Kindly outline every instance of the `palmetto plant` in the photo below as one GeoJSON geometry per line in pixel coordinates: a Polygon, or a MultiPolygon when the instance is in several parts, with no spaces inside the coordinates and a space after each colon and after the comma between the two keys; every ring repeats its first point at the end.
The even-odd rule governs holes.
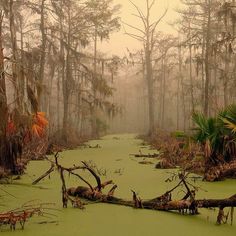
{"type": "Polygon", "coordinates": [[[206,163],[215,165],[223,162],[227,162],[231,160],[236,157],[236,105],[231,105],[219,113],[216,117],[212,117],[208,118],[203,115],[204,114],[198,113],[193,113],[193,121],[196,126],[194,129],[195,132],[193,137],[195,141],[196,141],[203,145],[205,150],[206,163]]]}
{"type": "Polygon", "coordinates": [[[220,114],[220,118],[223,122],[225,126],[226,130],[227,129],[235,135],[236,133],[236,105],[232,105],[230,106],[224,111],[220,114]]]}

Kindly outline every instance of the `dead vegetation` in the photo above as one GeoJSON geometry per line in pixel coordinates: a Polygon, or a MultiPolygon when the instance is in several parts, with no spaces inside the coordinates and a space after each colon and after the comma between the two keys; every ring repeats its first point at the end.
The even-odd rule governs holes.
{"type": "MultiPolygon", "coordinates": [[[[162,195],[149,200],[142,200],[133,189],[132,191],[132,200],[121,199],[114,196],[116,190],[118,186],[111,180],[103,182],[94,169],[87,162],[82,162],[82,166],[74,166],[70,168],[66,168],[60,165],[58,161],[58,153],[55,156],[55,161],[51,161],[51,168],[36,180],[33,184],[37,183],[47,176],[53,171],[56,170],[59,172],[62,185],[62,204],[64,208],[68,206],[68,201],[70,201],[73,207],[84,209],[85,204],[82,199],[98,203],[106,203],[126,206],[143,209],[167,211],[176,211],[182,214],[187,214],[194,215],[199,214],[199,208],[219,208],[219,213],[217,219],[217,224],[226,223],[224,209],[228,207],[232,208],[236,207],[236,195],[230,197],[225,199],[196,199],[196,193],[199,188],[190,183],[189,178],[189,173],[181,172],[178,174],[173,174],[169,179],[169,181],[178,181],[175,187],[166,192],[162,195]],[[64,175],[66,172],[80,179],[86,186],[71,187],[67,189],[64,175]],[[84,178],[76,172],[76,170],[87,170],[94,178],[97,185],[93,186],[84,178]],[[174,191],[184,190],[184,195],[179,199],[173,199],[174,191]],[[111,185],[110,190],[105,194],[102,190],[111,185]]],[[[233,215],[231,212],[231,223],[233,215]]]]}
{"type": "Polygon", "coordinates": [[[156,135],[151,138],[145,138],[152,146],[160,152],[159,157],[160,161],[156,164],[156,168],[165,169],[170,169],[180,167],[185,171],[196,173],[204,176],[203,179],[210,182],[222,180],[226,178],[236,178],[236,161],[234,160],[228,163],[225,161],[220,162],[216,165],[208,166],[206,168],[206,161],[205,152],[204,148],[200,145],[196,143],[189,137],[176,137],[166,132],[159,131],[157,135],[156,135]]]}
{"type": "Polygon", "coordinates": [[[27,221],[34,216],[43,216],[50,215],[52,216],[54,214],[48,213],[48,210],[52,210],[53,208],[51,207],[55,204],[47,203],[36,203],[33,201],[29,201],[23,205],[19,208],[12,210],[6,212],[0,213],[0,228],[4,227],[5,226],[9,226],[11,231],[12,230],[16,230],[17,224],[19,224],[22,230],[23,230],[27,221]]]}
{"type": "MultiPolygon", "coordinates": [[[[159,158],[159,162],[156,164],[156,168],[165,169],[170,169],[180,167],[186,171],[194,172],[199,174],[204,173],[204,162],[203,153],[200,146],[192,142],[190,138],[184,137],[176,138],[175,136],[163,131],[159,131],[156,135],[151,138],[149,137],[139,137],[143,139],[148,143],[150,143],[152,147],[156,150],[158,150],[159,154],[154,154],[153,157],[159,158]]],[[[151,155],[146,155],[147,157],[151,155]]]]}

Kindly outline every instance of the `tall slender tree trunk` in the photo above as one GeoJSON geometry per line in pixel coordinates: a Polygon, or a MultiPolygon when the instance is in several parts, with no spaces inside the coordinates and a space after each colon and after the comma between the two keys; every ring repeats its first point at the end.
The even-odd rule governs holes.
{"type": "MultiPolygon", "coordinates": [[[[153,76],[152,57],[152,53],[151,49],[153,45],[152,44],[153,39],[150,32],[148,32],[147,31],[146,40],[145,51],[146,73],[146,77],[148,88],[148,99],[149,119],[149,135],[151,136],[154,134],[155,130],[155,125],[154,106],[154,91],[153,76]]],[[[147,6],[147,10],[146,29],[149,31],[151,26],[150,25],[150,8],[149,1],[147,0],[146,2],[147,6]]]]}
{"type": "Polygon", "coordinates": [[[148,84],[148,100],[149,118],[149,135],[153,135],[155,131],[154,114],[154,96],[153,79],[152,69],[151,54],[150,47],[148,44],[146,47],[146,77],[148,84]]]}
{"type": "Polygon", "coordinates": [[[20,74],[19,82],[19,86],[20,92],[22,99],[21,98],[22,108],[23,113],[25,110],[25,109],[24,105],[26,101],[25,97],[27,85],[26,84],[25,78],[24,65],[25,64],[24,61],[25,61],[24,56],[24,41],[23,24],[23,18],[20,18],[20,35],[21,55],[21,60],[20,71],[19,76],[20,74]]]}
{"type": "Polygon", "coordinates": [[[69,26],[68,33],[67,45],[66,50],[67,50],[66,59],[66,64],[65,62],[66,70],[66,76],[63,84],[64,88],[63,87],[64,97],[64,104],[63,123],[63,137],[66,142],[68,141],[68,137],[69,133],[68,134],[69,114],[69,108],[70,90],[72,80],[72,76],[71,57],[70,53],[71,47],[71,10],[69,6],[68,13],[68,22],[69,26]]]}
{"type": "MultiPolygon", "coordinates": [[[[142,109],[143,114],[147,114],[147,98],[145,96],[146,84],[145,82],[146,78],[145,73],[146,75],[146,65],[143,53],[143,49],[141,52],[142,69],[142,77],[143,83],[141,97],[142,101],[141,105],[142,103],[143,111],[142,109]]],[[[143,121],[142,123],[143,127],[143,130],[146,130],[146,125],[147,123],[145,117],[142,117],[143,121]]]]}
{"type": "Polygon", "coordinates": [[[91,106],[91,112],[92,132],[92,136],[96,138],[100,135],[98,134],[97,113],[97,94],[96,89],[97,91],[96,84],[98,83],[97,70],[97,36],[97,28],[95,25],[94,36],[94,60],[93,77],[93,91],[94,101],[92,105],[91,106]]]}
{"type": "Polygon", "coordinates": [[[6,155],[5,150],[6,138],[6,134],[7,114],[7,104],[6,87],[5,83],[4,64],[3,46],[2,39],[2,28],[3,14],[0,10],[0,118],[1,116],[0,123],[0,166],[1,166],[5,167],[6,163],[5,157],[6,155]]]}
{"type": "MultiPolygon", "coordinates": [[[[61,117],[60,110],[60,96],[61,98],[60,94],[61,96],[60,84],[60,80],[62,76],[58,70],[57,81],[57,129],[59,132],[60,128],[60,115],[61,117]]],[[[60,71],[64,74],[64,70],[63,67],[60,71]]]]}
{"type": "Polygon", "coordinates": [[[210,80],[211,76],[210,65],[211,61],[210,60],[211,42],[211,0],[206,0],[207,8],[207,21],[206,38],[206,42],[205,61],[205,93],[204,100],[205,98],[204,105],[204,112],[205,116],[208,116],[209,114],[209,92],[210,80]]]}
{"type": "Polygon", "coordinates": [[[42,96],[43,88],[44,76],[46,57],[46,41],[45,22],[45,1],[47,0],[41,0],[41,12],[40,10],[41,16],[41,21],[40,25],[41,35],[41,39],[42,41],[40,49],[41,49],[40,67],[39,76],[39,84],[37,89],[39,106],[41,109],[42,110],[46,110],[46,102],[42,96]]]}
{"type": "MultiPolygon", "coordinates": [[[[229,94],[228,87],[229,77],[230,61],[229,47],[228,44],[226,44],[225,49],[225,66],[224,70],[225,70],[224,74],[223,85],[224,101],[224,107],[227,107],[229,103],[229,96],[228,92],[229,94]]],[[[227,31],[227,25],[226,27],[226,33],[227,31]]]]}
{"type": "Polygon", "coordinates": [[[179,45],[178,50],[178,51],[179,69],[178,67],[179,71],[179,74],[177,84],[178,82],[177,87],[177,129],[181,128],[180,127],[180,93],[183,101],[182,103],[183,113],[183,121],[185,124],[185,108],[184,99],[183,92],[181,95],[181,89],[180,87],[182,83],[182,60],[181,49],[181,45],[179,45]]]}
{"type": "MultiPolygon", "coordinates": [[[[55,75],[56,66],[53,61],[53,63],[51,65],[50,69],[49,88],[49,94],[47,95],[48,97],[48,108],[50,121],[49,128],[49,135],[51,135],[53,133],[54,129],[54,123],[55,125],[54,118],[55,116],[54,115],[52,107],[53,93],[53,79],[55,75]]],[[[50,52],[50,49],[49,50],[50,52]]]]}
{"type": "MultiPolygon", "coordinates": [[[[63,39],[64,41],[63,32],[63,17],[60,17],[60,15],[58,20],[60,25],[60,69],[58,70],[57,85],[57,129],[58,131],[61,130],[61,117],[60,106],[60,102],[61,92],[63,93],[63,102],[64,100],[65,81],[65,65],[64,46],[63,39]],[[61,91],[61,86],[62,86],[62,90],[61,91]],[[61,81],[61,85],[60,87],[60,83],[61,81]]],[[[63,0],[60,0],[60,7],[62,10],[63,6],[63,0]]]]}
{"type": "Polygon", "coordinates": [[[3,47],[2,26],[3,18],[3,14],[0,10],[0,119],[0,166],[1,166],[5,169],[9,170],[13,173],[15,173],[15,157],[12,151],[11,142],[10,144],[9,138],[7,135],[8,112],[7,100],[6,89],[5,79],[4,62],[3,47]]]}
{"type": "Polygon", "coordinates": [[[184,82],[184,78],[182,74],[181,77],[181,84],[182,100],[183,116],[183,120],[184,124],[183,125],[184,131],[186,131],[186,121],[187,123],[186,118],[187,118],[186,115],[186,108],[185,93],[184,82]]]}
{"type": "Polygon", "coordinates": [[[165,129],[165,105],[166,89],[166,61],[164,56],[163,61],[162,67],[163,72],[162,75],[163,79],[162,77],[163,81],[162,94],[162,112],[161,110],[162,117],[161,128],[164,129],[165,129]]]}
{"type": "MultiPolygon", "coordinates": [[[[202,112],[204,112],[205,100],[205,64],[202,60],[201,69],[201,104],[202,112]]],[[[203,43],[202,50],[201,55],[202,53],[202,58],[205,58],[205,36],[203,36],[203,43]]]]}
{"type": "Polygon", "coordinates": [[[189,70],[190,82],[190,86],[191,102],[191,113],[194,113],[195,109],[194,97],[194,93],[193,78],[193,74],[192,59],[192,46],[190,41],[189,52],[190,59],[189,70]]]}
{"type": "Polygon", "coordinates": [[[9,15],[10,33],[11,41],[12,53],[12,57],[13,61],[12,66],[12,81],[13,79],[16,94],[14,95],[16,96],[15,98],[17,106],[17,107],[21,113],[23,109],[22,106],[22,100],[19,87],[18,75],[19,73],[19,64],[17,63],[20,63],[18,55],[17,46],[16,30],[14,12],[14,2],[15,1],[11,0],[9,2],[9,15]]]}
{"type": "Polygon", "coordinates": [[[214,55],[214,114],[216,117],[217,113],[218,102],[217,89],[217,53],[215,50],[214,55]]]}
{"type": "Polygon", "coordinates": [[[68,118],[69,110],[69,87],[70,71],[69,72],[70,68],[69,61],[70,61],[69,57],[70,57],[69,53],[69,49],[67,49],[66,64],[66,78],[65,78],[63,91],[64,97],[63,102],[64,106],[63,115],[63,138],[66,143],[68,140],[68,122],[69,122],[68,118]]]}

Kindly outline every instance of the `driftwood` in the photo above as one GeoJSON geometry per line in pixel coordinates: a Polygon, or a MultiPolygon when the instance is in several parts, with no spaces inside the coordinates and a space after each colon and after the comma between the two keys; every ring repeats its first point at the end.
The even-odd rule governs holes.
{"type": "Polygon", "coordinates": [[[98,144],[97,144],[94,146],[88,145],[88,148],[94,148],[92,149],[100,148],[102,147],[98,144]]]}
{"type": "MultiPolygon", "coordinates": [[[[42,175],[34,181],[33,182],[32,184],[34,185],[38,183],[45,178],[50,175],[53,171],[57,170],[59,172],[62,185],[61,190],[62,188],[62,198],[63,208],[67,208],[68,202],[69,201],[71,202],[73,206],[79,208],[83,209],[84,207],[82,202],[78,199],[73,199],[67,194],[66,181],[65,183],[64,173],[66,172],[77,177],[81,180],[88,185],[91,190],[95,190],[93,188],[88,181],[86,181],[83,177],[73,171],[81,169],[86,169],[86,164],[84,161],[84,166],[74,166],[70,168],[67,168],[60,165],[58,161],[59,156],[59,152],[57,152],[54,156],[55,160],[54,161],[47,159],[51,164],[51,166],[49,170],[48,170],[42,175]]],[[[101,187],[102,189],[102,184],[101,187]]]]}
{"type": "MultiPolygon", "coordinates": [[[[65,168],[58,163],[58,154],[55,155],[55,161],[51,161],[52,167],[36,181],[33,181],[37,183],[51,173],[51,170],[58,170],[62,184],[62,199],[63,207],[67,207],[68,200],[71,202],[73,207],[84,208],[84,203],[80,200],[83,199],[93,202],[99,202],[113,204],[145,209],[165,211],[177,211],[183,214],[188,213],[193,215],[198,214],[198,208],[219,208],[219,213],[217,219],[217,224],[225,223],[229,217],[224,215],[224,208],[231,207],[231,224],[233,219],[233,210],[236,205],[236,195],[223,199],[196,199],[196,192],[197,188],[188,182],[188,174],[184,173],[181,173],[177,176],[179,180],[178,184],[173,188],[160,196],[149,200],[143,200],[138,196],[134,190],[132,190],[132,199],[128,200],[115,197],[114,195],[117,185],[111,180],[104,182],[103,183],[95,170],[86,162],[82,162],[83,166],[74,166],[71,168],[65,168]],[[82,186],[67,188],[64,176],[64,172],[66,172],[77,177],[84,182],[88,186],[82,186]],[[77,170],[81,170],[81,169],[89,171],[96,181],[97,185],[93,186],[81,176],[73,171],[77,170]],[[181,187],[185,189],[185,195],[181,199],[173,200],[172,197],[172,192],[181,187]],[[106,195],[102,192],[108,185],[112,185],[112,186],[106,195]]],[[[172,178],[172,180],[177,178],[172,178]]]]}
{"type": "Polygon", "coordinates": [[[47,171],[41,176],[32,183],[34,186],[36,184],[46,177],[50,175],[50,173],[54,171],[55,167],[54,163],[51,163],[51,166],[49,170],[47,171]]]}
{"type": "Polygon", "coordinates": [[[130,154],[130,156],[133,156],[137,158],[156,158],[160,157],[160,154],[156,153],[152,154],[148,153],[149,154],[144,154],[140,151],[142,150],[139,150],[139,154],[130,154]]]}
{"type": "MultiPolygon", "coordinates": [[[[179,174],[179,183],[172,189],[168,191],[162,195],[153,199],[147,200],[143,200],[136,195],[135,191],[131,190],[133,195],[132,200],[127,200],[120,198],[114,197],[114,192],[118,185],[114,185],[108,193],[109,194],[102,194],[102,188],[99,187],[101,182],[100,178],[96,174],[92,169],[87,166],[85,167],[92,173],[96,180],[98,185],[92,189],[87,187],[81,186],[76,187],[78,188],[71,188],[67,189],[67,193],[69,196],[86,199],[86,200],[99,202],[113,204],[145,209],[165,211],[177,211],[183,214],[188,212],[188,213],[193,215],[198,214],[198,208],[219,208],[219,213],[217,219],[218,224],[224,223],[225,216],[223,211],[225,207],[230,207],[233,209],[236,205],[236,193],[235,195],[225,199],[195,199],[195,187],[187,182],[187,174],[179,174]],[[181,186],[185,188],[186,192],[185,196],[181,199],[177,200],[172,200],[172,192],[181,186]]],[[[231,218],[234,216],[231,214],[231,218]]]]}
{"type": "Polygon", "coordinates": [[[99,144],[94,145],[94,146],[86,144],[83,144],[79,146],[82,148],[89,148],[93,149],[102,148],[99,144]]]}
{"type": "Polygon", "coordinates": [[[141,208],[154,210],[171,211],[179,211],[183,214],[185,209],[186,213],[189,210],[191,214],[198,214],[197,208],[219,208],[232,207],[236,207],[236,195],[229,198],[223,199],[212,199],[192,200],[194,201],[188,200],[166,200],[167,195],[163,195],[160,197],[150,200],[142,201],[140,198],[134,197],[133,200],[126,200],[112,196],[113,195],[91,192],[91,190],[86,187],[80,186],[76,188],[70,188],[67,190],[69,195],[84,198],[91,201],[97,201],[105,203],[110,203],[120,205],[128,206],[137,208],[141,208]]]}
{"type": "Polygon", "coordinates": [[[150,161],[144,161],[146,160],[138,162],[139,164],[148,165],[154,164],[154,163],[150,161]]]}

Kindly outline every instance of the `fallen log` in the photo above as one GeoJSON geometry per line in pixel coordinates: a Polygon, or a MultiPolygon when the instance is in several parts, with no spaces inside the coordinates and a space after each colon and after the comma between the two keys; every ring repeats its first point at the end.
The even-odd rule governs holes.
{"type": "Polygon", "coordinates": [[[138,164],[148,165],[155,164],[153,162],[149,161],[141,161],[137,163],[140,163],[138,164]]]}
{"type": "Polygon", "coordinates": [[[88,145],[88,147],[93,149],[100,148],[102,147],[98,144],[94,145],[96,146],[88,145]]]}
{"type": "Polygon", "coordinates": [[[160,155],[156,153],[152,154],[148,153],[150,154],[130,154],[130,156],[133,156],[137,158],[158,158],[160,155]]]}
{"type": "MultiPolygon", "coordinates": [[[[222,199],[210,199],[192,200],[194,201],[188,200],[174,200],[166,201],[159,197],[151,200],[140,201],[142,202],[142,207],[137,207],[140,208],[149,209],[153,210],[172,211],[177,211],[190,210],[191,214],[195,213],[193,210],[199,208],[215,208],[236,207],[236,195],[230,198],[222,199]]],[[[98,192],[96,193],[92,191],[88,188],[83,186],[80,186],[76,188],[71,188],[67,189],[67,192],[70,196],[83,198],[87,200],[105,203],[128,206],[137,208],[135,201],[131,200],[127,200],[119,198],[113,196],[109,196],[106,194],[102,194],[98,192]]]]}
{"type": "MultiPolygon", "coordinates": [[[[179,176],[180,182],[173,188],[162,195],[153,199],[147,200],[143,200],[132,190],[133,195],[133,199],[129,200],[118,198],[114,196],[114,192],[117,187],[116,185],[106,194],[102,194],[101,188],[95,187],[92,189],[88,187],[80,186],[76,188],[70,188],[66,190],[68,196],[85,199],[91,201],[120,205],[131,207],[138,208],[163,211],[177,211],[183,214],[188,213],[192,215],[198,214],[198,208],[219,208],[219,213],[217,219],[217,223],[221,224],[224,220],[226,218],[223,211],[225,207],[229,207],[233,208],[236,207],[236,194],[231,197],[223,199],[195,199],[195,188],[191,185],[193,188],[192,190],[190,186],[186,179],[188,174],[184,174],[180,173],[179,176]],[[172,192],[181,186],[185,188],[186,192],[185,196],[181,199],[177,200],[172,200],[172,192]]],[[[95,172],[90,170],[92,174],[95,178],[98,184],[101,185],[101,182],[95,172]]],[[[231,214],[231,222],[232,220],[233,214],[231,214]]]]}
{"type": "Polygon", "coordinates": [[[217,219],[217,224],[225,223],[229,217],[224,215],[224,208],[231,207],[231,223],[233,219],[233,210],[236,205],[236,194],[231,197],[223,199],[201,199],[199,200],[195,198],[197,188],[187,181],[188,173],[183,172],[173,176],[172,179],[176,179],[175,177],[179,178],[178,184],[173,188],[162,195],[153,199],[147,200],[142,200],[132,189],[132,200],[128,200],[115,197],[114,194],[117,187],[112,180],[102,182],[95,170],[86,162],[82,162],[84,166],[75,166],[71,168],[65,168],[58,163],[58,157],[56,153],[55,160],[53,163],[59,172],[62,183],[62,199],[63,207],[67,207],[67,202],[70,201],[73,207],[84,208],[84,203],[79,199],[85,199],[89,201],[120,205],[137,208],[164,211],[177,211],[183,214],[188,213],[192,215],[198,214],[198,208],[219,208],[219,213],[217,219]],[[88,185],[86,186],[82,186],[67,188],[66,187],[65,179],[63,174],[65,171],[77,177],[88,185]],[[73,172],[75,170],[80,170],[80,169],[89,171],[91,175],[95,178],[97,185],[93,187],[92,185],[81,176],[73,172]],[[181,187],[185,189],[183,198],[175,200],[172,200],[172,192],[181,187]],[[109,185],[113,185],[106,195],[102,191],[102,190],[109,185]]]}

